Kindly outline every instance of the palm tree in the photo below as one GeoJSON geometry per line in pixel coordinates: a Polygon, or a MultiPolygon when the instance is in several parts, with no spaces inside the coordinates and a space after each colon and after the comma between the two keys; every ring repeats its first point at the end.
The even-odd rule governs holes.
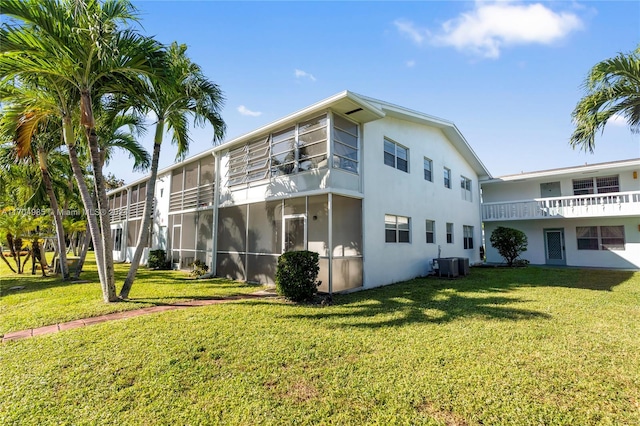
{"type": "Polygon", "coordinates": [[[85,208],[89,213],[88,217],[104,299],[109,302],[118,300],[115,289],[112,248],[108,207],[92,102],[92,98],[101,99],[103,95],[134,89],[140,76],[162,70],[161,64],[153,59],[162,49],[154,39],[142,36],[132,28],[120,26],[136,20],[135,9],[128,0],[13,0],[1,0],[0,11],[14,20],[0,28],[0,79],[16,79],[41,78],[58,96],[64,138],[85,208]],[[93,205],[77,156],[76,140],[70,112],[79,106],[80,120],[88,142],[98,206],[93,205]]]}
{"type": "MultiPolygon", "coordinates": [[[[69,275],[67,267],[65,237],[61,213],[49,170],[49,154],[58,149],[62,143],[59,122],[50,122],[55,116],[56,108],[50,97],[45,96],[46,92],[38,89],[34,89],[26,84],[19,87],[7,86],[3,85],[0,90],[6,102],[0,122],[0,130],[4,136],[14,140],[15,148],[15,156],[19,159],[29,159],[38,164],[43,185],[45,189],[52,212],[56,229],[58,251],[60,258],[60,269],[63,280],[69,280],[69,275]],[[37,99],[37,106],[24,101],[37,99]]],[[[30,190],[30,186],[25,186],[30,190]]]]}
{"type": "Polygon", "coordinates": [[[636,133],[640,132],[640,44],[634,51],[627,54],[620,53],[616,56],[596,64],[591,70],[584,83],[587,94],[579,102],[573,111],[572,116],[575,128],[570,140],[570,145],[574,148],[579,147],[585,151],[593,152],[595,147],[595,134],[599,131],[603,131],[607,122],[615,116],[622,116],[628,123],[632,132],[636,133]]]}
{"type": "Polygon", "coordinates": [[[11,208],[5,208],[0,215],[0,234],[4,236],[10,249],[11,254],[16,264],[16,269],[18,274],[22,273],[24,268],[22,265],[22,252],[25,247],[24,240],[29,238],[30,233],[36,228],[37,224],[36,219],[32,216],[11,208]]]}
{"type": "Polygon", "coordinates": [[[144,248],[143,242],[147,241],[155,191],[161,145],[166,127],[172,134],[172,142],[178,146],[178,158],[182,158],[188,151],[190,140],[188,132],[188,118],[193,117],[195,124],[202,126],[209,122],[214,128],[213,143],[223,140],[226,127],[220,113],[224,99],[220,88],[205,77],[200,67],[191,61],[186,54],[187,47],[174,42],[166,51],[167,58],[164,78],[160,80],[150,77],[145,91],[136,96],[125,96],[117,100],[127,107],[137,108],[143,114],[154,113],[157,118],[150,177],[148,182],[142,222],[137,240],[136,250],[132,259],[129,271],[120,293],[120,298],[127,299],[136,274],[144,248]]]}

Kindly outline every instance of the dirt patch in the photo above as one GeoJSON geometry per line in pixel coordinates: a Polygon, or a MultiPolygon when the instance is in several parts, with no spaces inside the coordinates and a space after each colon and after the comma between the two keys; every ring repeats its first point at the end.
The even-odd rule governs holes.
{"type": "Polygon", "coordinates": [[[438,421],[443,423],[447,426],[472,426],[476,424],[467,422],[464,418],[450,411],[444,410],[441,409],[434,404],[430,402],[424,402],[415,408],[421,414],[429,416],[438,421]]]}

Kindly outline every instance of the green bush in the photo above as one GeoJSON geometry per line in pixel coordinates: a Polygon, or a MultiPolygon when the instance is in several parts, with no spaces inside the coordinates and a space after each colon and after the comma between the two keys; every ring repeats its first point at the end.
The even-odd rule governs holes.
{"type": "Polygon", "coordinates": [[[166,257],[166,251],[161,249],[151,250],[149,252],[147,267],[151,269],[170,269],[170,263],[166,257]]]}
{"type": "Polygon", "coordinates": [[[303,251],[292,251],[281,254],[278,259],[276,275],[276,289],[278,294],[296,302],[312,300],[317,291],[320,282],[316,282],[319,270],[319,256],[317,252],[303,251]]]}
{"type": "Polygon", "coordinates": [[[197,259],[189,266],[192,266],[192,271],[190,272],[190,276],[194,277],[198,277],[202,276],[208,272],[209,268],[209,266],[205,264],[205,263],[198,259],[197,259]]]}
{"type": "Polygon", "coordinates": [[[505,227],[497,227],[492,233],[490,237],[491,245],[498,250],[499,254],[507,261],[508,266],[513,266],[514,262],[522,252],[526,251],[528,243],[526,234],[519,230],[505,227]]]}

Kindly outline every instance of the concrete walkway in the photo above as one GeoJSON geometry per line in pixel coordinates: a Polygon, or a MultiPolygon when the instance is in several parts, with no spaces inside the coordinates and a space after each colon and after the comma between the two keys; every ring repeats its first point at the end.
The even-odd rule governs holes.
{"type": "Polygon", "coordinates": [[[121,319],[135,317],[148,314],[186,308],[219,304],[240,300],[267,298],[277,296],[272,292],[263,290],[254,293],[243,295],[225,297],[214,299],[206,299],[194,300],[171,304],[149,307],[133,310],[113,313],[46,326],[30,329],[6,333],[2,338],[2,342],[18,340],[57,332],[86,326],[121,319]]]}

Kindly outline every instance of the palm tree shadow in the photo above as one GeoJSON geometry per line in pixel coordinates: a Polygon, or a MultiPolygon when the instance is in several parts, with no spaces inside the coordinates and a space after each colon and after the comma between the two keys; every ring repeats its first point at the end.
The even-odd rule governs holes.
{"type": "Polygon", "coordinates": [[[337,305],[329,312],[325,309],[319,309],[288,315],[292,319],[329,319],[332,326],[338,325],[343,327],[370,328],[401,327],[408,324],[421,323],[444,324],[461,318],[470,317],[511,321],[529,320],[538,318],[551,319],[550,314],[517,307],[517,305],[528,301],[521,298],[494,295],[484,296],[468,296],[463,293],[450,288],[444,289],[439,286],[430,286],[414,281],[396,285],[396,289],[390,291],[386,289],[372,290],[369,297],[354,301],[352,297],[336,298],[337,305]]]}
{"type": "Polygon", "coordinates": [[[518,288],[537,287],[562,288],[580,290],[609,291],[633,277],[634,272],[624,271],[558,268],[531,267],[523,269],[473,269],[470,276],[452,280],[432,278],[423,278],[353,294],[336,296],[334,309],[329,310],[319,309],[290,314],[289,318],[329,319],[332,326],[372,328],[400,326],[411,323],[445,323],[467,317],[513,321],[540,319],[551,319],[552,315],[518,306],[529,301],[515,295],[518,288]]]}

